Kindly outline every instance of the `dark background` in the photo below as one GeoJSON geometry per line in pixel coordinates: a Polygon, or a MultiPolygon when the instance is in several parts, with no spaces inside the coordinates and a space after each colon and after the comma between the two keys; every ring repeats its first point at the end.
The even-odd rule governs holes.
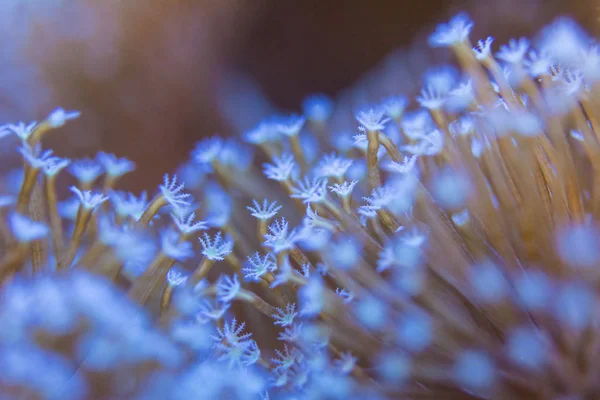
{"type": "MultiPolygon", "coordinates": [[[[230,134],[250,124],[263,113],[279,110],[299,110],[301,99],[311,92],[324,92],[332,96],[364,77],[396,49],[397,65],[406,66],[401,79],[408,81],[418,80],[421,66],[432,61],[425,39],[435,25],[464,9],[476,20],[472,40],[491,35],[496,37],[496,46],[511,37],[530,36],[559,15],[570,15],[590,32],[597,33],[596,1],[520,0],[421,1],[361,0],[284,1],[280,0],[130,0],[83,0],[76,2],[55,0],[54,7],[0,6],[1,18],[11,23],[0,30],[5,55],[3,61],[4,75],[0,82],[0,114],[5,121],[42,119],[55,106],[81,110],[84,114],[80,120],[53,134],[48,144],[63,156],[92,156],[100,149],[133,159],[138,165],[138,171],[124,183],[135,189],[154,187],[164,172],[171,171],[186,158],[196,140],[214,133],[230,134]],[[231,108],[246,112],[248,118],[239,124],[223,116],[223,94],[246,93],[243,88],[252,83],[260,95],[254,98],[241,96],[231,108]]],[[[15,160],[12,144],[4,142],[6,164],[15,160]]],[[[433,60],[443,60],[446,53],[437,49],[433,60]]]]}

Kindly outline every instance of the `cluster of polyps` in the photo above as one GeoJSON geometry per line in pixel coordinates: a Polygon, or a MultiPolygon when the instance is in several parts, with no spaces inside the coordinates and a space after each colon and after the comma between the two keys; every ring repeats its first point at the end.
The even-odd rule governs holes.
{"type": "Polygon", "coordinates": [[[570,21],[560,20],[543,31],[535,49],[526,39],[512,40],[493,56],[491,37],[470,45],[471,21],[462,14],[436,29],[429,44],[453,49],[461,71],[445,67],[426,75],[424,88],[416,100],[422,109],[407,111],[410,102],[398,95],[356,112],[355,135],[338,136],[336,126],[349,110],[319,95],[305,101],[303,116],[270,117],[243,137],[268,159],[261,171],[253,161],[251,145],[216,136],[199,142],[177,176],[166,176],[154,198],[115,191],[120,177],[135,168],[132,162],[101,152],[95,160],[68,161],[42,149],[44,136],[79,114],[56,109],[43,123],[6,125],[2,132],[19,136],[24,163],[21,187],[1,197],[3,255],[0,277],[4,286],[0,316],[0,394],[38,398],[244,398],[377,399],[381,398],[526,399],[591,398],[600,397],[600,350],[598,288],[600,273],[600,127],[596,118],[600,101],[600,54],[596,45],[570,21]],[[75,178],[74,201],[58,202],[55,182],[65,166],[75,178]]]}

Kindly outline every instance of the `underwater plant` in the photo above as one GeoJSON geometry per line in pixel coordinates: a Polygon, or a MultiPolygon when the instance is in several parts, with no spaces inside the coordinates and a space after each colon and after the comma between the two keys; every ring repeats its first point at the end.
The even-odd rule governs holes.
{"type": "Polygon", "coordinates": [[[57,108],[42,122],[3,125],[0,136],[17,135],[24,164],[16,185],[5,178],[0,203],[0,398],[65,399],[590,399],[600,398],[600,222],[600,127],[596,114],[600,106],[600,54],[596,43],[569,19],[559,19],[543,30],[533,46],[527,38],[514,39],[494,53],[492,37],[470,44],[471,20],[463,13],[436,28],[429,45],[452,49],[461,73],[440,69],[426,75],[423,90],[412,103],[400,93],[356,110],[321,95],[310,96],[303,104],[303,114],[268,118],[239,139],[214,136],[200,141],[176,174],[168,174],[151,198],[117,190],[120,178],[136,168],[132,161],[102,152],[93,159],[67,160],[44,148],[45,137],[80,115],[57,108]],[[66,169],[73,177],[72,198],[59,202],[56,180],[66,169]],[[338,131],[336,123],[353,119],[356,132],[338,131]]]}

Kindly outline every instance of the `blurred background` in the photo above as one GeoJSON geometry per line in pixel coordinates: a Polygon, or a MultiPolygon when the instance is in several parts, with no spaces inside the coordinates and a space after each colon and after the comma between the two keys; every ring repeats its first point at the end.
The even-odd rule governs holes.
{"type": "MultiPolygon", "coordinates": [[[[334,97],[348,93],[345,88],[354,87],[350,95],[375,101],[379,95],[414,91],[425,66],[444,61],[447,54],[442,50],[429,51],[425,40],[435,25],[459,11],[467,11],[475,21],[472,41],[491,35],[496,38],[496,47],[512,37],[531,36],[559,15],[569,15],[591,33],[598,34],[598,2],[590,0],[424,0],[413,2],[394,0],[168,0],[1,0],[0,5],[0,36],[2,72],[0,76],[0,122],[40,120],[57,106],[83,111],[82,119],[51,135],[48,145],[60,156],[72,157],[93,156],[99,149],[129,157],[137,163],[138,171],[124,181],[133,190],[156,187],[161,176],[185,160],[195,141],[202,137],[216,133],[230,135],[251,127],[261,118],[278,111],[299,111],[302,98],[312,92],[322,92],[334,97]]],[[[4,140],[2,155],[5,166],[17,161],[16,142],[4,140]]]]}

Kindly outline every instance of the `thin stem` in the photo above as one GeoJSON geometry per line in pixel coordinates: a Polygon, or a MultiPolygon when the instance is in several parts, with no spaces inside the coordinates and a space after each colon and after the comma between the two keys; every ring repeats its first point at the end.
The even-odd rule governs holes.
{"type": "MultiPolygon", "coordinates": [[[[102,192],[107,194],[114,190],[116,184],[120,178],[120,176],[117,176],[106,174],[103,181],[102,188],[102,192]]],[[[104,202],[101,206],[103,211],[108,211],[110,208],[110,202],[104,202]]],[[[91,188],[89,189],[85,189],[87,190],[91,190],[91,188]]]]}
{"type": "Polygon", "coordinates": [[[360,223],[350,216],[340,211],[337,205],[326,198],[323,204],[328,211],[337,219],[338,219],[346,231],[353,232],[369,250],[379,253],[381,250],[381,246],[368,234],[360,223]]]}
{"type": "Polygon", "coordinates": [[[243,237],[232,223],[230,220],[224,227],[223,229],[225,233],[230,235],[234,241],[235,245],[239,246],[238,250],[241,250],[242,254],[252,254],[252,248],[245,239],[245,237],[243,237]]]}
{"type": "Polygon", "coordinates": [[[376,217],[372,217],[374,218],[369,218],[368,217],[367,222],[373,231],[376,236],[377,237],[378,237],[380,242],[382,243],[387,239],[387,235],[384,231],[382,227],[378,218],[376,217]]]}
{"type": "Polygon", "coordinates": [[[294,247],[289,253],[293,260],[300,265],[304,265],[310,263],[309,259],[306,256],[298,247],[294,247]]]}
{"type": "Polygon", "coordinates": [[[300,167],[302,172],[305,173],[308,169],[308,164],[307,164],[303,149],[299,140],[299,137],[296,135],[289,138],[293,154],[300,167]]]}
{"type": "Polygon", "coordinates": [[[110,280],[114,280],[120,273],[123,267],[123,263],[120,258],[116,255],[114,250],[105,245],[100,242],[95,242],[88,251],[74,267],[75,268],[84,268],[95,274],[104,276],[110,280]],[[88,256],[90,252],[97,253],[93,258],[93,263],[83,260],[84,257],[88,256]]]}
{"type": "Polygon", "coordinates": [[[230,190],[232,185],[232,181],[234,178],[229,168],[227,168],[215,159],[211,164],[215,173],[217,180],[226,190],[230,190]]]}
{"type": "MultiPolygon", "coordinates": [[[[134,281],[129,293],[131,298],[141,304],[145,303],[155,288],[158,287],[161,282],[164,281],[168,272],[173,266],[175,264],[176,260],[168,256],[161,250],[147,269],[143,272],[141,276],[134,281]]],[[[180,233],[179,238],[179,242],[185,241],[185,234],[180,233]]],[[[113,273],[112,279],[118,274],[119,270],[116,271],[108,270],[109,274],[113,273]]]]}
{"type": "Polygon", "coordinates": [[[307,280],[303,277],[295,273],[292,273],[290,277],[290,282],[299,286],[303,286],[307,284],[307,280]]]}
{"type": "Polygon", "coordinates": [[[326,197],[322,204],[323,204],[324,208],[335,218],[338,220],[343,223],[344,217],[344,215],[339,208],[339,206],[328,197],[326,197]]]}
{"type": "Polygon", "coordinates": [[[277,155],[277,152],[275,148],[269,143],[262,143],[258,145],[272,161],[277,155]]]}
{"type": "Polygon", "coordinates": [[[234,270],[239,277],[243,279],[243,276],[241,272],[242,268],[242,264],[238,257],[233,253],[229,253],[225,258],[225,259],[230,265],[234,270]]]}
{"type": "Polygon", "coordinates": [[[366,154],[368,174],[368,182],[371,189],[375,189],[381,185],[379,169],[378,160],[378,155],[377,155],[380,143],[379,140],[379,135],[377,131],[367,131],[368,146],[366,154]]]}
{"type": "MultiPolygon", "coordinates": [[[[319,314],[320,319],[327,324],[331,329],[331,339],[334,344],[350,350],[354,353],[366,356],[379,347],[380,343],[378,339],[365,331],[341,312],[339,307],[337,314],[334,310],[333,303],[340,307],[338,295],[332,294],[331,303],[326,299],[326,308],[332,308],[332,311],[325,311],[319,314]]],[[[325,292],[326,294],[331,294],[331,292],[325,292]]]]}
{"type": "Polygon", "coordinates": [[[168,271],[175,261],[169,258],[166,254],[160,251],[145,271],[134,282],[129,291],[129,297],[135,302],[143,305],[148,299],[153,291],[161,280],[165,278],[168,271]]]}
{"type": "MultiPolygon", "coordinates": [[[[286,179],[286,180],[281,182],[281,183],[290,197],[293,193],[293,187],[292,182],[290,178],[286,179]]],[[[294,203],[300,212],[304,213],[305,211],[305,205],[302,201],[301,199],[295,198],[293,199],[292,199],[294,203]]]]}
{"type": "Polygon", "coordinates": [[[253,292],[243,289],[242,288],[236,296],[236,299],[244,301],[249,303],[255,307],[259,311],[265,315],[271,318],[276,312],[276,308],[264,300],[259,296],[253,292]]]}
{"type": "Polygon", "coordinates": [[[596,118],[596,114],[594,111],[595,108],[585,96],[583,96],[580,101],[583,110],[587,116],[592,129],[595,134],[598,141],[600,141],[600,127],[596,118]]]}
{"type": "Polygon", "coordinates": [[[402,157],[399,151],[396,146],[393,142],[388,136],[381,132],[378,132],[379,140],[381,144],[386,150],[394,162],[401,162],[402,157]]]}
{"type": "Polygon", "coordinates": [[[162,316],[168,313],[169,310],[172,302],[173,293],[176,286],[171,284],[167,284],[164,289],[161,296],[160,303],[160,315],[162,316]]]}
{"type": "Polygon", "coordinates": [[[77,264],[78,268],[79,267],[85,268],[91,271],[96,271],[95,267],[99,258],[103,255],[103,253],[109,249],[105,244],[98,240],[96,240],[90,245],[85,253],[79,260],[77,264]]]}
{"type": "Polygon", "coordinates": [[[73,234],[63,259],[58,264],[57,268],[61,270],[68,269],[71,265],[79,248],[82,238],[92,214],[92,210],[80,205],[76,218],[73,234]]]}
{"type": "MultiPolygon", "coordinates": [[[[36,179],[29,204],[29,213],[33,221],[40,222],[44,222],[47,220],[44,205],[42,189],[42,185],[40,181],[36,179]]],[[[31,253],[31,270],[33,275],[34,275],[43,270],[47,266],[48,258],[48,243],[44,240],[34,241],[31,245],[30,251],[31,253]]]]}
{"type": "Polygon", "coordinates": [[[92,265],[86,264],[79,262],[73,268],[84,268],[95,274],[107,277],[110,280],[116,278],[121,271],[123,266],[123,263],[112,248],[102,246],[102,252],[97,257],[92,265]]]}
{"type": "Polygon", "coordinates": [[[203,279],[205,278],[212,268],[215,262],[214,260],[211,260],[205,257],[203,258],[188,280],[189,284],[193,287],[197,284],[203,279]]]}
{"type": "Polygon", "coordinates": [[[363,286],[377,292],[381,296],[394,304],[405,305],[407,301],[400,296],[399,296],[392,286],[371,268],[368,263],[361,259],[356,268],[351,271],[351,274],[354,275],[354,279],[363,286]]]}
{"type": "Polygon", "coordinates": [[[347,196],[341,196],[340,199],[342,207],[347,214],[351,216],[355,216],[354,215],[351,205],[351,196],[349,195],[345,195],[347,196]]]}
{"type": "MultiPolygon", "coordinates": [[[[526,93],[531,100],[531,102],[534,106],[542,115],[546,113],[546,108],[544,103],[542,99],[540,91],[538,87],[530,77],[523,71],[519,72],[524,76],[520,84],[520,88],[526,93]]],[[[523,68],[522,66],[517,68],[523,68]]]]}
{"type": "Polygon", "coordinates": [[[109,191],[113,190],[121,176],[117,176],[106,174],[104,178],[103,187],[103,192],[108,193],[109,191]]]}
{"type": "Polygon", "coordinates": [[[64,237],[62,225],[62,221],[59,215],[57,207],[57,200],[55,183],[56,177],[54,176],[47,176],[45,180],[45,189],[46,201],[49,214],[49,218],[54,255],[57,266],[62,254],[64,247],[64,237]]]}
{"type": "Polygon", "coordinates": [[[471,77],[473,81],[473,87],[479,102],[485,106],[492,106],[497,98],[489,81],[481,65],[477,61],[473,54],[472,45],[468,39],[452,47],[460,65],[471,77]]]}
{"type": "Polygon", "coordinates": [[[590,202],[593,215],[597,218],[600,214],[600,146],[593,130],[593,123],[591,129],[581,109],[574,109],[572,114],[578,129],[580,130],[584,137],[583,149],[588,158],[591,165],[592,174],[591,175],[591,198],[590,202]]]}
{"type": "Polygon", "coordinates": [[[6,213],[4,209],[0,209],[0,238],[2,245],[1,249],[5,251],[5,250],[14,246],[15,244],[15,240],[12,234],[11,230],[7,224],[6,213]]]}
{"type": "Polygon", "coordinates": [[[53,129],[53,128],[48,121],[44,121],[36,126],[33,131],[29,137],[27,141],[30,147],[34,148],[41,140],[45,133],[46,133],[53,129]]]}
{"type": "Polygon", "coordinates": [[[399,132],[400,136],[406,138],[406,136],[402,127],[402,122],[404,115],[404,113],[402,113],[402,114],[393,118],[393,122],[394,122],[399,132]]]}
{"type": "Polygon", "coordinates": [[[557,219],[567,220],[569,215],[569,209],[575,219],[581,221],[584,215],[583,208],[583,203],[580,195],[581,191],[576,180],[576,176],[571,177],[571,183],[566,177],[567,173],[561,168],[557,158],[556,152],[546,136],[540,135],[536,138],[536,142],[533,151],[537,160],[547,186],[543,191],[544,197],[553,197],[554,213],[557,219]]]}
{"type": "Polygon", "coordinates": [[[27,255],[29,251],[30,243],[22,242],[18,242],[17,246],[13,248],[7,253],[4,256],[0,261],[0,285],[5,282],[5,280],[17,272],[21,269],[26,259],[27,255]]]}
{"type": "Polygon", "coordinates": [[[268,220],[260,219],[258,221],[258,239],[262,246],[264,247],[264,238],[267,233],[268,220]]]}
{"type": "Polygon", "coordinates": [[[229,176],[233,179],[232,184],[241,191],[251,198],[256,198],[264,196],[273,190],[261,178],[262,175],[256,167],[252,166],[246,171],[237,171],[229,176]]]}
{"type": "MultiPolygon", "coordinates": [[[[540,165],[534,151],[535,138],[524,138],[516,137],[519,145],[518,159],[513,159],[515,174],[519,177],[515,181],[519,190],[522,195],[522,204],[519,205],[523,215],[518,221],[520,232],[520,236],[519,243],[515,244],[521,247],[523,253],[520,259],[531,260],[548,255],[541,253],[536,243],[540,239],[549,234],[551,228],[547,216],[543,213],[544,209],[540,205],[538,199],[542,198],[541,191],[547,190],[546,186],[540,188],[535,178],[535,171],[537,166],[540,165]]],[[[555,202],[560,200],[560,193],[553,193],[555,202]]]]}
{"type": "Polygon", "coordinates": [[[17,212],[25,215],[28,211],[29,204],[34,187],[37,181],[37,178],[39,174],[39,168],[33,168],[32,169],[30,165],[26,165],[24,169],[24,176],[23,180],[18,197],[16,208],[17,212]]]}
{"type": "Polygon", "coordinates": [[[81,191],[90,191],[92,190],[94,185],[95,179],[91,181],[84,181],[78,180],[78,187],[79,187],[81,191]]]}
{"type": "Polygon", "coordinates": [[[396,230],[399,226],[388,211],[384,209],[379,209],[378,211],[377,209],[377,214],[381,221],[383,225],[388,231],[389,232],[395,232],[396,230]]]}
{"type": "Polygon", "coordinates": [[[505,102],[510,107],[514,107],[518,106],[518,104],[514,92],[506,79],[504,73],[501,69],[495,58],[490,56],[481,61],[484,66],[489,70],[493,78],[498,85],[500,90],[500,94],[505,102]]]}
{"type": "Polygon", "coordinates": [[[555,156],[555,168],[558,173],[562,175],[562,181],[564,185],[570,212],[580,220],[583,216],[583,205],[580,196],[580,185],[577,178],[577,172],[569,144],[564,134],[564,129],[561,122],[558,117],[548,114],[547,133],[550,143],[547,147],[551,144],[552,152],[555,156]]]}
{"type": "MultiPolygon", "coordinates": [[[[278,268],[281,270],[284,263],[289,262],[289,255],[287,251],[283,251],[276,255],[276,260],[278,268]]],[[[306,279],[291,271],[289,278],[289,283],[296,284],[300,286],[304,286],[307,282],[306,279]]],[[[291,302],[291,296],[289,292],[283,288],[283,294],[285,298],[286,302],[291,302]]],[[[301,261],[298,263],[302,265],[301,261]]],[[[300,254],[304,255],[300,251],[300,254]]]]}
{"type": "Polygon", "coordinates": [[[137,222],[136,226],[139,228],[147,227],[149,223],[162,207],[166,206],[168,203],[162,194],[157,194],[154,198],[148,205],[140,218],[137,222]]]}

